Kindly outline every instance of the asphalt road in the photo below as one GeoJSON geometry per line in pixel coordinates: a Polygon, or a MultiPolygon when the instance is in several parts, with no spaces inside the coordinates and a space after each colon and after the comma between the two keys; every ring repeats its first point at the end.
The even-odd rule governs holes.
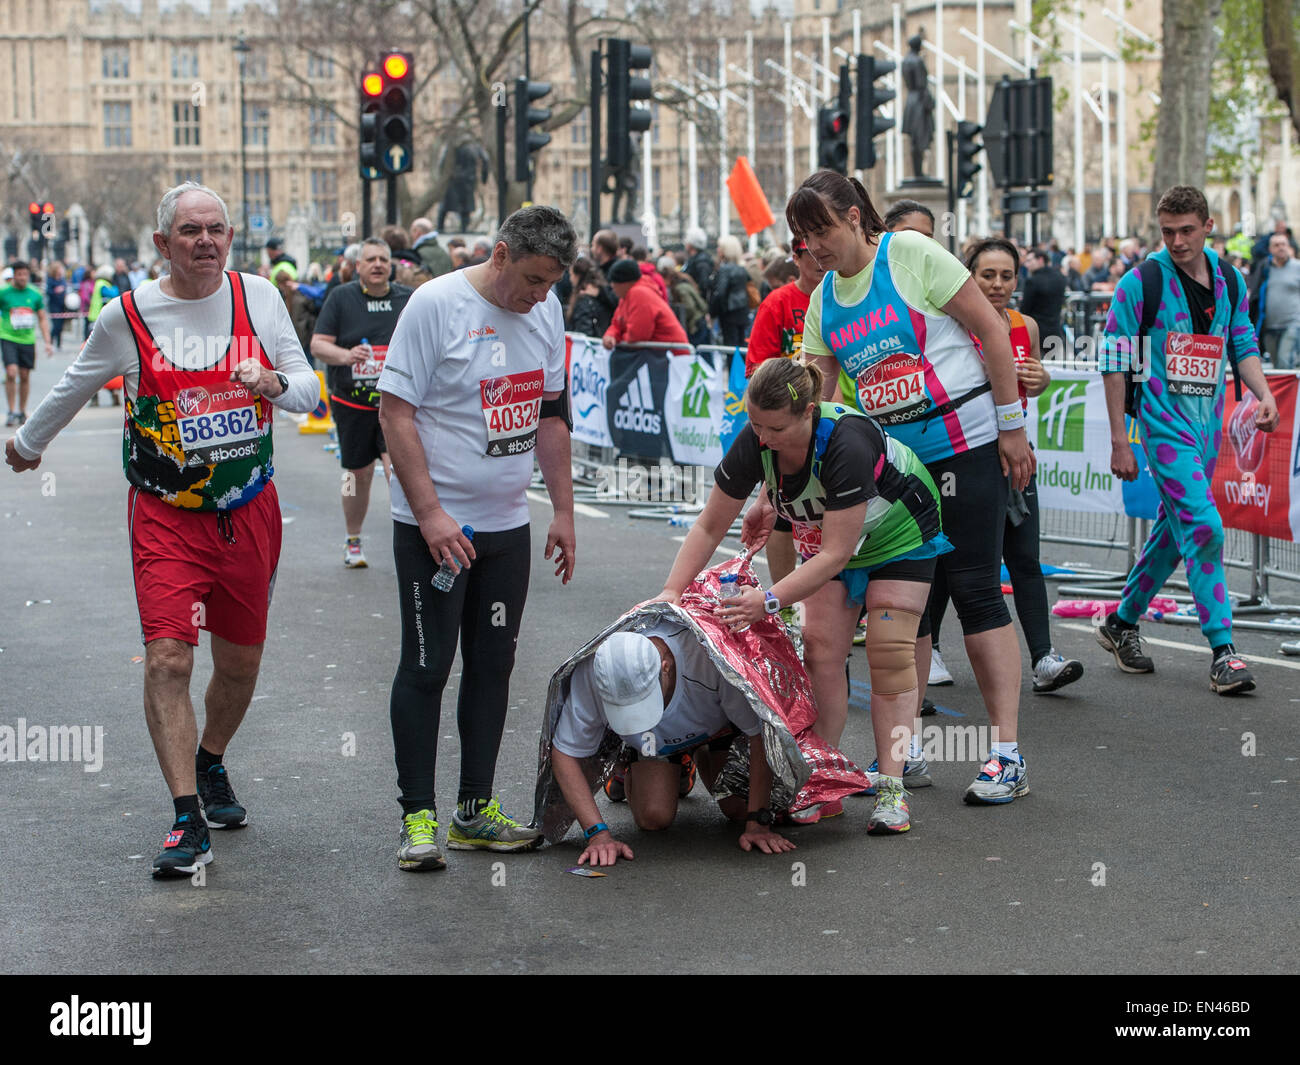
{"type": "MultiPolygon", "coordinates": [[[[655,836],[636,832],[625,805],[609,808],[605,818],[638,855],[598,880],[568,875],[580,851],[576,839],[528,856],[450,852],[447,872],[414,876],[396,869],[398,810],[387,704],[399,639],[386,493],[378,484],[366,529],[369,570],[344,570],[338,463],[285,419],[276,423],[277,482],[287,523],[262,678],[226,763],[252,824],[240,833],[216,833],[205,885],[151,881],[148,868],[172,817],[141,711],[141,651],[129,563],[117,408],[80,413],[33,475],[0,470],[0,518],[5,566],[0,588],[0,724],[103,726],[102,770],[73,763],[0,762],[0,968],[10,973],[371,972],[687,973],[848,972],[894,968],[923,974],[1292,972],[1300,850],[1297,662],[1279,657],[1275,635],[1239,632],[1260,685],[1256,695],[1227,700],[1208,691],[1208,655],[1195,629],[1148,624],[1158,671],[1150,677],[1123,677],[1081,623],[1055,623],[1057,648],[1087,665],[1083,680],[1057,696],[1024,696],[1021,737],[1033,791],[1006,808],[967,808],[960,797],[978,768],[974,760],[934,764],[935,785],[912,796],[913,831],[895,839],[865,835],[870,800],[848,800],[846,817],[790,832],[799,849],[782,858],[744,853],[701,787],[686,801],[672,830],[655,836]]],[[[619,612],[660,588],[683,531],[609,512],[578,514],[578,577],[563,589],[541,558],[549,508],[533,504],[534,562],[497,782],[507,811],[530,814],[543,700],[551,671],[619,612]]],[[[987,723],[950,614],[945,655],[958,683],[937,693],[941,723],[987,723]]],[[[454,803],[458,745],[452,709],[443,718],[438,789],[445,818],[454,803]]],[[[868,715],[853,707],[843,747],[865,765],[872,757],[868,715]]],[[[69,359],[39,364],[34,392],[42,396],[69,359]]],[[[201,648],[192,691],[199,700],[210,669],[201,648]]],[[[854,679],[867,679],[861,649],[854,651],[854,679]]],[[[455,670],[444,703],[454,708],[455,670]]]]}

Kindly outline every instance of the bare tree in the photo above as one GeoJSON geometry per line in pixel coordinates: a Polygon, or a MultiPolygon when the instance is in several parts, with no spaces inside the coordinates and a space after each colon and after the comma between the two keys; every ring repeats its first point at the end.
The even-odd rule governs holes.
{"type": "Polygon", "coordinates": [[[1216,49],[1214,27],[1224,0],[1163,0],[1162,46],[1163,50],[1160,85],[1161,102],[1157,126],[1155,164],[1152,184],[1153,210],[1163,192],[1172,185],[1183,184],[1203,187],[1206,175],[1207,155],[1207,131],[1211,85],[1210,73],[1216,49]]]}

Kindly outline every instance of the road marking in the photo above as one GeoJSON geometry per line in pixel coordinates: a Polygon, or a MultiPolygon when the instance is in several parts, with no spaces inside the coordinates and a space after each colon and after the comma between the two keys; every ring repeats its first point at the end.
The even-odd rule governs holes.
{"type": "MultiPolygon", "coordinates": [[[[606,512],[577,501],[574,505],[574,513],[596,518],[607,518],[611,515],[606,512]]],[[[535,502],[546,504],[551,502],[549,497],[533,491],[526,491],[527,498],[535,502]]]]}
{"type": "MultiPolygon", "coordinates": [[[[1204,653],[1208,650],[1205,645],[1190,644],[1143,635],[1141,640],[1155,646],[1191,652],[1204,653]]],[[[1273,666],[1296,671],[1300,670],[1300,664],[1273,659],[1266,657],[1238,652],[1238,658],[1258,664],[1273,666]]],[[[1090,633],[1094,631],[1092,626],[1074,622],[1058,623],[1058,627],[1074,631],[1090,633]]]]}
{"type": "MultiPolygon", "coordinates": [[[[713,553],[714,557],[720,554],[733,558],[735,557],[736,553],[730,549],[719,546],[713,553]]],[[[766,566],[768,565],[766,558],[762,556],[751,556],[750,560],[752,564],[766,566]]],[[[686,541],[686,535],[672,537],[673,541],[681,543],[686,541]]]]}

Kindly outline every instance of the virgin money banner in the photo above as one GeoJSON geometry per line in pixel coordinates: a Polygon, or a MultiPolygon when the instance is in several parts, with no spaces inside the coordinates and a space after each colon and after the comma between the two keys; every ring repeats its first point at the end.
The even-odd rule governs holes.
{"type": "Polygon", "coordinates": [[[612,447],[614,442],[609,430],[606,401],[610,377],[610,356],[598,338],[571,335],[565,338],[569,342],[570,403],[574,425],[572,434],[573,438],[595,447],[612,447]]]}
{"type": "Polygon", "coordinates": [[[1213,495],[1224,524],[1230,528],[1291,541],[1300,540],[1300,486],[1297,482],[1300,457],[1297,453],[1295,425],[1297,382],[1295,374],[1268,374],[1268,382],[1279,409],[1279,427],[1269,435],[1254,428],[1258,400],[1245,388],[1239,403],[1231,386],[1226,388],[1223,435],[1212,485],[1213,495]]]}
{"type": "Polygon", "coordinates": [[[1110,472],[1110,436],[1102,380],[1096,373],[1051,369],[1052,380],[1042,395],[1029,400],[1027,432],[1038,456],[1037,479],[1040,506],[1056,509],[1117,514],[1122,512],[1123,502],[1120,480],[1110,472]]]}
{"type": "Polygon", "coordinates": [[[715,360],[710,354],[668,357],[668,381],[665,402],[665,419],[673,462],[686,465],[716,466],[722,459],[723,451],[721,434],[728,387],[727,359],[719,357],[715,360]]]}

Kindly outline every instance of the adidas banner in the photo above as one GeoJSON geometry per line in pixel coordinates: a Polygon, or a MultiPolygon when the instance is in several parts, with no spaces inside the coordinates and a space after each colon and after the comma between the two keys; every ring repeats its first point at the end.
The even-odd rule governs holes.
{"type": "Polygon", "coordinates": [[[609,386],[606,393],[606,403],[608,431],[614,445],[625,455],[633,457],[658,458],[670,454],[664,415],[670,360],[663,352],[621,348],[616,347],[609,354],[609,386]]]}
{"type": "Polygon", "coordinates": [[[568,339],[570,346],[570,403],[573,420],[572,438],[595,447],[614,447],[606,403],[610,378],[610,352],[604,348],[599,338],[570,335],[568,339]]]}
{"type": "Polygon", "coordinates": [[[677,356],[668,359],[668,382],[665,406],[665,418],[672,458],[675,463],[686,465],[717,466],[723,455],[721,432],[728,384],[727,359],[723,352],[709,352],[688,356],[677,356]]]}

